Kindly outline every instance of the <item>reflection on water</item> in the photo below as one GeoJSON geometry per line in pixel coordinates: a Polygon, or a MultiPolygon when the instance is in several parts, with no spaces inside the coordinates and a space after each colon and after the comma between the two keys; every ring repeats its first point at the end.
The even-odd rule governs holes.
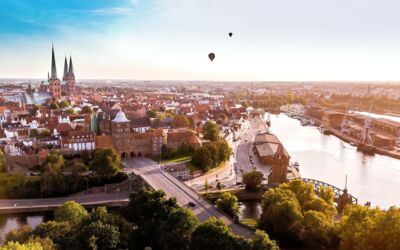
{"type": "Polygon", "coordinates": [[[278,136],[291,156],[293,161],[298,161],[300,165],[300,174],[305,177],[321,180],[344,189],[345,181],[345,175],[348,174],[348,188],[350,193],[359,198],[359,203],[363,204],[368,201],[383,208],[387,208],[391,206],[400,204],[400,160],[381,155],[369,156],[363,154],[357,151],[356,148],[331,135],[322,135],[316,127],[305,127],[301,126],[300,122],[283,114],[271,116],[271,131],[278,136]]]}
{"type": "Polygon", "coordinates": [[[259,219],[261,213],[261,209],[260,202],[256,201],[245,201],[240,203],[240,212],[239,219],[259,219]]]}
{"type": "Polygon", "coordinates": [[[32,228],[34,228],[44,220],[44,216],[42,215],[22,215],[18,216],[8,215],[0,215],[0,244],[3,243],[4,237],[5,239],[6,234],[12,230],[20,228],[22,225],[26,224],[30,226],[32,228]]]}

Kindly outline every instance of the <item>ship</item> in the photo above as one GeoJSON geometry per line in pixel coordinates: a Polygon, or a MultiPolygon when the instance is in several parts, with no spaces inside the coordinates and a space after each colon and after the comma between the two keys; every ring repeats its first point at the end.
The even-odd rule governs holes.
{"type": "Polygon", "coordinates": [[[373,140],[370,131],[370,127],[371,121],[370,119],[366,119],[364,124],[364,128],[362,132],[359,140],[357,144],[357,150],[367,154],[373,155],[376,151],[376,147],[373,144],[373,140]]]}
{"type": "MultiPolygon", "coordinates": [[[[372,102],[371,100],[370,107],[368,117],[364,122],[364,128],[362,132],[359,140],[357,144],[357,150],[362,152],[366,154],[373,155],[376,153],[376,148],[373,144],[373,140],[370,132],[371,124],[371,119],[369,116],[371,112],[372,108],[372,102]]],[[[369,90],[368,88],[368,92],[369,94],[369,90]]]]}

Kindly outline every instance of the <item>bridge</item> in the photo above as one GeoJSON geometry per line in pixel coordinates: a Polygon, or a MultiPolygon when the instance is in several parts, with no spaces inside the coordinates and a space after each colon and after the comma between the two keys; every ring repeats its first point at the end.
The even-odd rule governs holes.
{"type": "MultiPolygon", "coordinates": [[[[328,183],[322,181],[309,178],[298,178],[296,179],[291,179],[294,180],[301,180],[304,182],[313,184],[315,192],[318,194],[319,194],[321,186],[322,187],[324,187],[332,189],[334,193],[335,201],[344,193],[344,190],[341,189],[328,183]]],[[[352,195],[348,194],[351,198],[353,204],[357,204],[358,203],[358,199],[352,195]]]]}
{"type": "MultiPolygon", "coordinates": [[[[204,221],[211,217],[215,217],[223,221],[234,233],[248,238],[254,236],[255,230],[239,223],[235,223],[231,218],[218,209],[212,204],[203,198],[192,189],[158,166],[154,161],[146,158],[137,159],[132,158],[125,161],[126,168],[125,170],[127,174],[138,176],[149,186],[157,190],[163,190],[169,198],[175,198],[180,206],[190,208],[200,221],[204,221]],[[188,202],[193,202],[196,206],[189,206],[188,202]]],[[[130,190],[134,189],[128,180],[123,184],[119,184],[107,186],[105,191],[100,192],[96,194],[82,194],[65,197],[40,199],[24,199],[0,200],[0,214],[11,214],[52,211],[67,201],[74,201],[87,208],[91,208],[100,206],[117,207],[124,205],[129,201],[129,196],[130,190]]]]}

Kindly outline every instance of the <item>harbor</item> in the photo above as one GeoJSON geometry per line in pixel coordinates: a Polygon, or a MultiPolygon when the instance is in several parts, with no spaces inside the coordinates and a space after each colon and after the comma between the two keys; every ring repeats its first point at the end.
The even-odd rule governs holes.
{"type": "Polygon", "coordinates": [[[302,126],[300,121],[282,113],[278,115],[271,115],[271,132],[278,136],[281,141],[290,154],[293,161],[297,161],[300,166],[300,173],[303,178],[310,178],[320,180],[341,188],[345,187],[345,176],[348,175],[348,183],[347,187],[350,193],[359,199],[359,205],[370,201],[372,206],[379,206],[383,208],[388,208],[394,205],[399,205],[398,195],[400,191],[397,181],[400,177],[400,167],[399,160],[388,156],[378,154],[372,155],[368,155],[358,151],[356,147],[351,145],[335,136],[322,134],[316,126],[302,126]]]}

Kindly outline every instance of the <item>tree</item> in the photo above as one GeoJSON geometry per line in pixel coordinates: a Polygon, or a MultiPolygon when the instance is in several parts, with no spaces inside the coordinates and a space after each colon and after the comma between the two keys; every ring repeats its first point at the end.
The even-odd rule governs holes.
{"type": "Polygon", "coordinates": [[[263,178],[263,174],[261,172],[255,171],[251,171],[253,172],[248,172],[244,174],[243,175],[243,182],[245,185],[245,189],[249,191],[257,191],[259,188],[262,182],[263,178]]]}
{"type": "Polygon", "coordinates": [[[328,218],[321,212],[316,211],[312,210],[309,210],[304,213],[303,219],[301,223],[301,229],[300,238],[303,244],[310,246],[313,246],[317,248],[321,248],[325,246],[330,246],[332,243],[334,233],[333,232],[333,220],[328,218]]]}
{"type": "Polygon", "coordinates": [[[79,223],[83,218],[87,216],[88,213],[84,207],[74,201],[68,201],[62,205],[55,210],[54,213],[54,218],[55,220],[60,222],[62,221],[66,221],[70,223],[71,225],[75,225],[79,223]]]}
{"type": "Polygon", "coordinates": [[[89,168],[97,174],[101,176],[110,177],[114,176],[119,172],[120,168],[120,157],[113,148],[105,148],[103,149],[98,149],[95,151],[93,160],[89,163],[89,168]]]}
{"type": "Polygon", "coordinates": [[[237,216],[239,212],[239,208],[238,201],[237,197],[228,192],[224,192],[220,198],[216,201],[216,206],[227,214],[233,218],[237,216]]]}
{"type": "Polygon", "coordinates": [[[358,205],[350,205],[345,208],[341,219],[337,226],[337,230],[340,240],[340,249],[346,250],[355,249],[364,249],[368,250],[377,249],[400,249],[400,240],[398,236],[400,233],[400,208],[392,207],[385,211],[378,208],[371,208],[358,205]]]}
{"type": "Polygon", "coordinates": [[[204,187],[206,192],[208,192],[208,191],[210,187],[207,179],[205,181],[204,187]]]}
{"type": "Polygon", "coordinates": [[[157,249],[187,249],[188,242],[194,229],[197,224],[197,219],[189,210],[180,208],[174,199],[168,199],[163,191],[145,190],[141,190],[135,192],[130,195],[130,200],[127,206],[121,208],[121,215],[136,226],[131,238],[134,243],[135,249],[142,249],[147,246],[157,249]],[[178,239],[178,235],[182,235],[182,238],[178,239]]]}
{"type": "Polygon", "coordinates": [[[289,239],[296,240],[299,229],[299,224],[301,221],[303,216],[302,215],[300,206],[298,201],[295,195],[292,191],[284,189],[278,188],[270,189],[264,193],[262,200],[262,213],[259,222],[259,227],[267,232],[267,233],[276,237],[279,239],[289,239]]]}
{"type": "Polygon", "coordinates": [[[107,224],[101,221],[95,221],[81,228],[79,234],[80,242],[85,244],[81,244],[87,249],[89,247],[94,245],[94,242],[90,239],[94,236],[96,240],[95,243],[97,249],[111,249],[116,248],[119,243],[120,232],[117,227],[109,224],[107,224]]]}
{"type": "Polygon", "coordinates": [[[26,242],[29,238],[32,232],[32,228],[28,225],[23,225],[18,229],[11,230],[5,237],[5,242],[26,242]]]}
{"type": "Polygon", "coordinates": [[[156,118],[157,117],[157,113],[156,112],[152,110],[148,110],[146,113],[149,118],[156,118]]]}
{"type": "Polygon", "coordinates": [[[56,151],[49,151],[51,152],[47,155],[45,160],[43,164],[42,165],[42,172],[50,171],[59,172],[60,172],[65,165],[64,157],[58,152],[56,151]]]}
{"type": "Polygon", "coordinates": [[[69,104],[68,100],[64,99],[65,100],[60,101],[58,105],[59,105],[60,108],[66,108],[70,106],[70,102],[69,104]]]}
{"type": "Polygon", "coordinates": [[[38,129],[30,129],[29,132],[29,137],[31,138],[35,138],[39,137],[40,133],[39,133],[38,129]]]}
{"type": "Polygon", "coordinates": [[[203,132],[204,138],[209,140],[212,141],[216,141],[220,139],[220,135],[219,126],[214,122],[209,121],[205,123],[203,127],[203,132]]]}
{"type": "Polygon", "coordinates": [[[24,244],[17,242],[9,241],[6,245],[0,246],[0,250],[42,250],[44,249],[41,243],[39,242],[31,242],[24,244]]]}
{"type": "Polygon", "coordinates": [[[52,109],[58,109],[59,107],[57,103],[56,102],[52,102],[51,104],[50,102],[49,108],[52,109]]]}
{"type": "Polygon", "coordinates": [[[216,186],[218,190],[221,190],[222,188],[222,186],[220,182],[218,181],[216,186]]]}
{"type": "Polygon", "coordinates": [[[72,115],[76,114],[74,110],[75,109],[69,108],[71,109],[67,109],[66,112],[67,114],[72,115]]]}
{"type": "Polygon", "coordinates": [[[229,159],[233,152],[232,153],[232,149],[229,145],[225,140],[221,140],[216,142],[215,143],[216,147],[217,145],[218,151],[218,162],[221,163],[226,161],[229,160],[229,159]]]}
{"type": "Polygon", "coordinates": [[[6,172],[7,170],[7,168],[4,155],[3,151],[0,148],[0,172],[6,172]]]}
{"type": "Polygon", "coordinates": [[[264,232],[265,231],[257,230],[253,239],[252,238],[251,249],[254,250],[279,250],[279,248],[276,243],[276,242],[271,240],[268,235],[264,232]]]}
{"type": "Polygon", "coordinates": [[[189,122],[188,118],[184,115],[176,115],[173,119],[173,126],[176,128],[185,128],[189,126],[189,122]]]}
{"type": "Polygon", "coordinates": [[[201,147],[197,149],[196,150],[192,158],[192,161],[193,165],[197,167],[206,172],[214,166],[214,162],[212,153],[205,147],[201,147]]]}
{"type": "Polygon", "coordinates": [[[32,232],[32,235],[42,238],[46,238],[46,237],[52,240],[53,242],[59,244],[57,245],[67,246],[71,244],[72,229],[70,224],[66,221],[59,222],[53,221],[46,221],[48,222],[43,222],[38,225],[32,232]]]}
{"type": "Polygon", "coordinates": [[[231,250],[235,249],[235,241],[230,230],[226,224],[220,220],[212,217],[207,220],[198,226],[193,233],[192,240],[191,249],[194,250],[217,249],[222,250],[231,250]]]}
{"type": "Polygon", "coordinates": [[[81,114],[91,114],[92,112],[92,108],[91,107],[86,105],[87,106],[83,106],[81,110],[81,114]]]}

